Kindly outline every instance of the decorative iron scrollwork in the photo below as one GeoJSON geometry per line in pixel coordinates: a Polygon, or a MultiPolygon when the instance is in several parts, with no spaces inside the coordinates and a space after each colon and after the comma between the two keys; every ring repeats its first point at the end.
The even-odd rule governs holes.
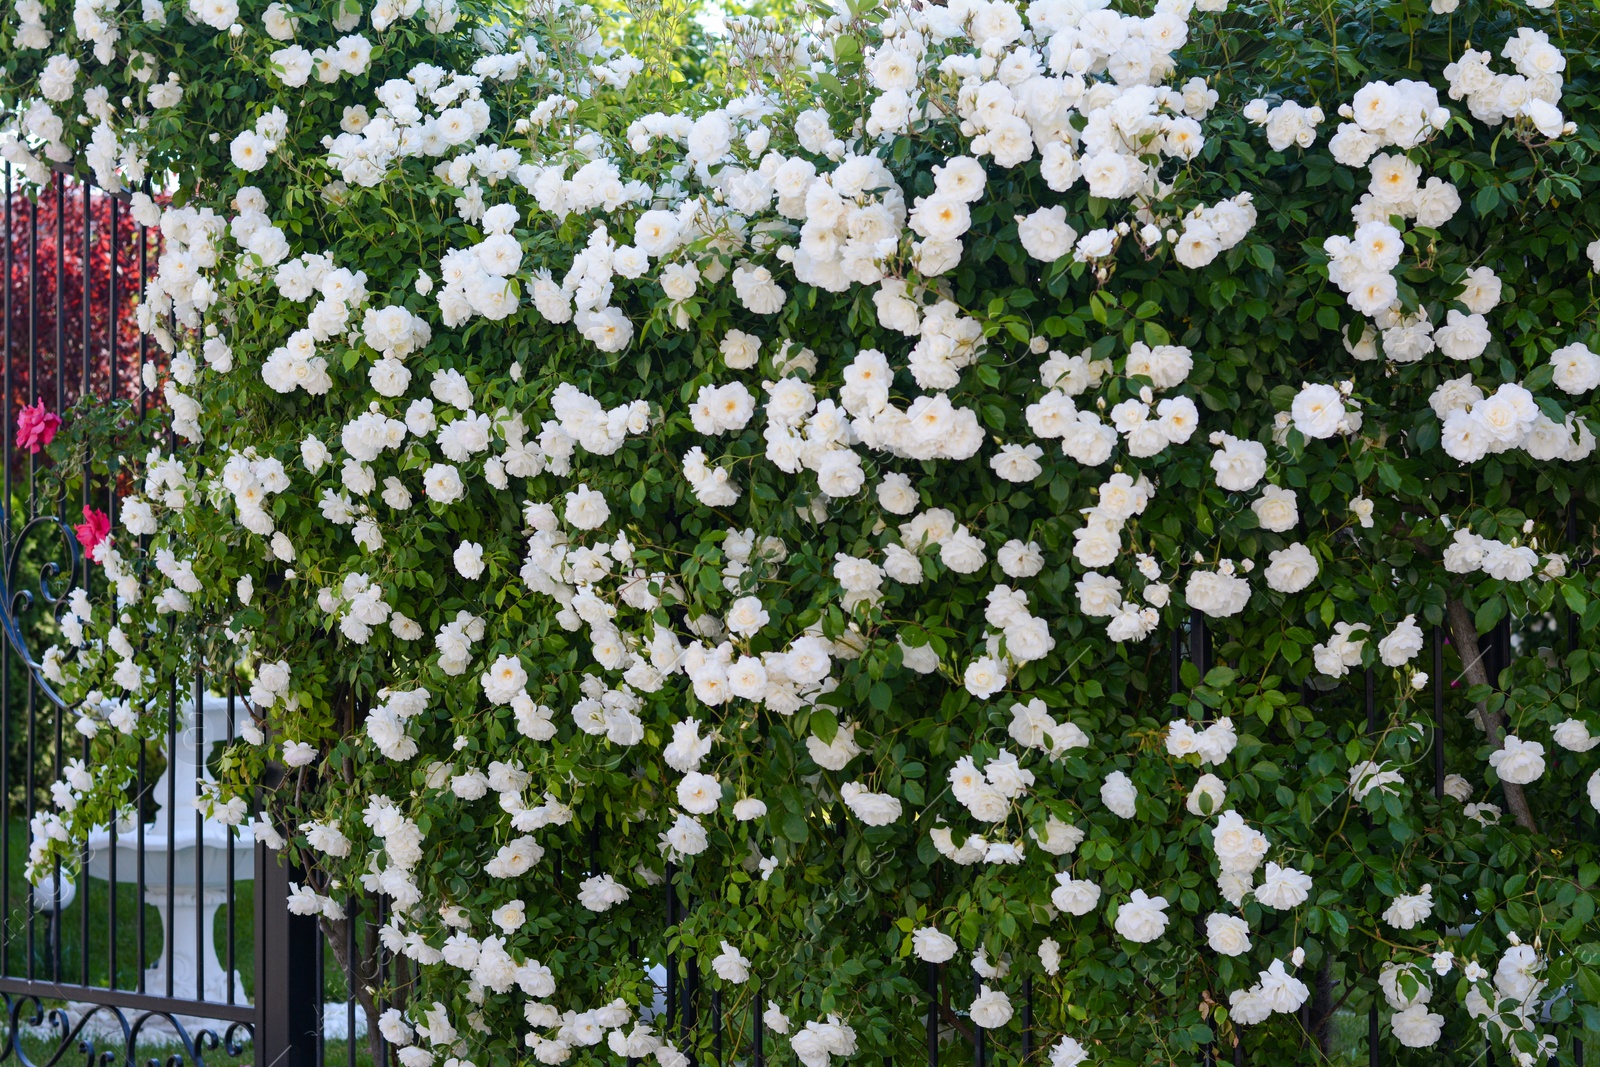
{"type": "Polygon", "coordinates": [[[71,526],[59,516],[47,515],[33,518],[22,527],[6,550],[5,565],[0,579],[0,629],[32,675],[35,683],[50,701],[61,708],[69,708],[74,705],[62,697],[44,675],[42,662],[33,654],[22,631],[20,617],[35,604],[35,592],[19,587],[18,572],[24,549],[35,531],[52,527],[58,532],[66,562],[65,571],[59,560],[46,561],[40,569],[37,597],[57,619],[65,609],[67,595],[80,581],[85,564],[81,546],[71,526]],[[52,588],[52,582],[64,575],[66,580],[62,588],[52,588]]]}
{"type": "Polygon", "coordinates": [[[60,1007],[46,1008],[38,995],[0,994],[9,1026],[0,1050],[0,1064],[14,1059],[23,1067],[58,1067],[74,1049],[84,1057],[84,1067],[141,1067],[137,1049],[142,1036],[147,1044],[154,1042],[146,1027],[161,1021],[172,1028],[172,1040],[162,1034],[161,1045],[176,1044],[176,1049],[165,1056],[150,1056],[142,1061],[142,1067],[205,1067],[205,1054],[221,1048],[229,1058],[243,1056],[253,1035],[252,1023],[233,1022],[220,1037],[210,1028],[198,1029],[192,1037],[177,1015],[168,1011],[152,1010],[130,1015],[114,1005],[82,1005],[83,1014],[74,1021],[71,1013],[60,1007]],[[22,1027],[45,1028],[58,1036],[48,1037],[52,1049],[44,1059],[32,1060],[22,1042],[22,1027]],[[99,1024],[90,1028],[89,1023],[100,1016],[99,1024]],[[31,1017],[24,1019],[31,1006],[31,1017]]]}

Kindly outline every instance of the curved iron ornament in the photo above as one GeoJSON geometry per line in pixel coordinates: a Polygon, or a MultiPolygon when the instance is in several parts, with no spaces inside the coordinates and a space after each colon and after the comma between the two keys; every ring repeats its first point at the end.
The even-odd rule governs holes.
{"type": "Polygon", "coordinates": [[[84,1057],[84,1067],[139,1067],[137,1044],[147,1025],[158,1019],[171,1026],[178,1048],[165,1056],[150,1056],[143,1061],[144,1067],[205,1067],[205,1054],[221,1048],[228,1057],[237,1058],[243,1056],[253,1035],[253,1024],[237,1021],[228,1026],[220,1039],[209,1027],[198,1030],[193,1037],[171,1011],[148,1011],[137,1014],[131,1023],[123,1009],[110,1005],[87,1005],[75,1024],[67,1011],[59,1007],[46,1009],[38,995],[0,994],[9,1026],[0,1050],[0,1064],[14,1056],[21,1067],[58,1067],[73,1048],[84,1057]],[[48,1027],[60,1036],[51,1038],[53,1049],[44,1060],[31,1060],[21,1040],[21,1026],[48,1027]],[[89,1021],[102,1013],[117,1025],[108,1033],[84,1033],[89,1021]],[[32,1017],[25,1021],[21,1018],[28,1004],[32,1005],[32,1017]],[[110,1041],[109,1047],[99,1048],[99,1044],[110,1041]]]}
{"type": "Polygon", "coordinates": [[[63,592],[52,589],[51,583],[64,573],[60,562],[48,561],[40,568],[38,598],[58,617],[64,608],[67,592],[78,585],[84,565],[82,548],[71,526],[62,518],[51,515],[35,517],[25,524],[7,549],[4,569],[0,574],[0,629],[31,674],[34,682],[49,700],[60,708],[69,709],[77,704],[63,698],[44,675],[42,662],[34,656],[22,631],[19,616],[34,605],[35,595],[32,591],[18,588],[17,573],[22,557],[22,550],[36,529],[54,527],[59,532],[67,563],[66,569],[67,583],[63,592]]]}

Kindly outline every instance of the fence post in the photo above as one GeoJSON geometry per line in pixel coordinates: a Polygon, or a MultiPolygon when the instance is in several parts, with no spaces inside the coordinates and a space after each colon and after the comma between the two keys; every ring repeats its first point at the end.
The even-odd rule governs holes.
{"type": "MultiPolygon", "coordinates": [[[[1364,704],[1367,734],[1369,738],[1380,734],[1380,725],[1376,699],[1376,677],[1374,669],[1369,667],[1364,672],[1364,704]]],[[[1381,1022],[1376,994],[1368,1012],[1368,1067],[1379,1067],[1381,1060],[1380,1044],[1381,1040],[1381,1022]]],[[[1382,766],[1375,750],[1372,758],[1377,765],[1382,766]]]]}
{"type": "Polygon", "coordinates": [[[315,990],[320,987],[321,975],[316,971],[317,946],[320,935],[315,917],[292,915],[286,907],[292,873],[283,856],[258,843],[255,864],[255,996],[257,1015],[254,1037],[255,1067],[319,1067],[316,1060],[321,1019],[317,1019],[315,990]]]}

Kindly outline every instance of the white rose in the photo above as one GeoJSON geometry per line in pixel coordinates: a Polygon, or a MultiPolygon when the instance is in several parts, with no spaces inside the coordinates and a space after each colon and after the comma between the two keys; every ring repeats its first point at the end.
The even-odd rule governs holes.
{"type": "Polygon", "coordinates": [[[1269,564],[1263,573],[1269,587],[1275,591],[1292,594],[1307,588],[1319,573],[1319,564],[1304,544],[1295,543],[1282,550],[1276,550],[1269,553],[1269,564]]]}
{"type": "Polygon", "coordinates": [[[1268,861],[1262,883],[1254,891],[1255,899],[1264,906],[1278,910],[1287,910],[1300,906],[1308,899],[1313,880],[1304,873],[1292,868],[1280,867],[1275,863],[1268,861]]]}
{"type": "Polygon", "coordinates": [[[1065,207],[1058,205],[1050,208],[1041,208],[1026,217],[1017,216],[1019,239],[1030,256],[1044,262],[1054,262],[1070,252],[1078,236],[1074,229],[1065,222],[1065,207]]]}
{"type": "Polygon", "coordinates": [[[1229,617],[1242,611],[1249,601],[1250,593],[1248,584],[1244,579],[1211,571],[1195,571],[1190,574],[1185,586],[1185,597],[1191,607],[1213,618],[1229,617]]]}
{"type": "Polygon", "coordinates": [[[1249,925],[1241,918],[1218,913],[1210,913],[1206,921],[1206,932],[1209,946],[1219,954],[1227,956],[1238,956],[1248,951],[1251,946],[1249,925]]]}
{"type": "Polygon", "coordinates": [[[483,553],[483,545],[472,542],[462,542],[453,554],[453,562],[456,569],[462,576],[470,580],[476,579],[481,576],[484,570],[483,553]]]}
{"type": "Polygon", "coordinates": [[[1424,636],[1420,627],[1415,624],[1415,614],[1409,615],[1379,642],[1378,649],[1381,662],[1386,666],[1399,667],[1409,662],[1423,648],[1424,636]]]}
{"type": "Polygon", "coordinates": [[[1074,879],[1065,872],[1056,874],[1057,888],[1052,891],[1051,899],[1054,906],[1064,913],[1075,916],[1081,916],[1087,914],[1097,906],[1101,895],[1100,886],[1088,881],[1074,879]]]}
{"type": "Polygon", "coordinates": [[[981,985],[979,994],[972,1003],[969,1010],[971,1020],[976,1026],[986,1029],[995,1029],[1003,1026],[1012,1018],[1013,1008],[1004,991],[993,990],[988,985],[981,985]]]}
{"type": "Polygon", "coordinates": [[[720,944],[722,952],[712,960],[712,968],[720,979],[734,984],[742,984],[748,981],[750,974],[750,961],[728,942],[724,939],[720,944]]]}
{"type": "Polygon", "coordinates": [[[1593,389],[1600,384],[1600,358],[1583,343],[1573,343],[1557,350],[1551,356],[1554,383],[1565,392],[1576,395],[1593,389]]]}
{"type": "Polygon", "coordinates": [[[1575,752],[1586,752],[1600,744],[1600,739],[1590,734],[1585,723],[1580,719],[1569,718],[1554,727],[1552,731],[1554,741],[1564,749],[1575,752]]]}
{"type": "Polygon", "coordinates": [[[863,823],[869,826],[881,826],[890,824],[898,820],[902,812],[902,805],[899,799],[887,794],[870,792],[858,782],[847,782],[840,787],[840,795],[851,812],[863,823]]]}
{"type": "Polygon", "coordinates": [[[566,519],[569,524],[578,529],[589,530],[597,529],[606,522],[610,514],[608,504],[601,493],[588,489],[587,484],[580,484],[576,489],[566,494],[566,519]]]}
{"type": "Polygon", "coordinates": [[[1294,528],[1298,522],[1297,498],[1293,491],[1269,484],[1263,488],[1260,496],[1251,505],[1260,527],[1273,532],[1284,532],[1294,528]]]}
{"type": "Polygon", "coordinates": [[[1130,895],[1130,899],[1119,907],[1114,926],[1118,934],[1126,940],[1137,943],[1148,943],[1162,936],[1169,921],[1165,911],[1168,902],[1162,897],[1149,897],[1142,889],[1134,889],[1130,895]]]}
{"type": "Polygon", "coordinates": [[[1104,617],[1113,614],[1122,602],[1121,593],[1121,583],[1116,578],[1089,571],[1076,585],[1080,608],[1084,614],[1095,617],[1104,617]]]}
{"type": "Polygon", "coordinates": [[[1254,441],[1244,441],[1222,434],[1221,447],[1213,455],[1210,465],[1215,473],[1217,485],[1225,490],[1236,491],[1247,491],[1255,487],[1266,472],[1266,451],[1264,446],[1254,441]]]}
{"type": "Polygon", "coordinates": [[[730,329],[720,344],[720,351],[729,369],[742,370],[756,366],[760,353],[760,339],[754,335],[735,329],[730,329]]]}
{"type": "Polygon", "coordinates": [[[1447,357],[1458,360],[1468,360],[1476,358],[1484,352],[1492,338],[1485,316],[1476,313],[1465,315],[1455,309],[1447,311],[1446,323],[1434,332],[1434,341],[1439,351],[1447,357]]]}
{"type": "Polygon", "coordinates": [[[957,953],[958,945],[954,939],[933,927],[921,927],[914,930],[912,936],[913,951],[919,960],[935,964],[947,962],[957,953]]]}
{"type": "Polygon", "coordinates": [[[1439,1041],[1445,1020],[1443,1015],[1429,1011],[1426,1003],[1418,1002],[1391,1016],[1391,1026],[1396,1038],[1403,1046],[1413,1048],[1431,1047],[1439,1041]]]}
{"type": "Polygon", "coordinates": [[[1186,808],[1192,814],[1203,817],[1218,813],[1226,801],[1226,784],[1217,776],[1207,772],[1200,777],[1191,791],[1186,802],[1186,808]]]}
{"type": "Polygon", "coordinates": [[[1100,788],[1100,798],[1109,810],[1123,819],[1133,819],[1136,813],[1137,789],[1125,773],[1118,769],[1105,777],[1100,788]]]}
{"type": "Polygon", "coordinates": [[[1325,439],[1338,433],[1345,416],[1345,410],[1339,390],[1334,386],[1323,384],[1304,384],[1292,403],[1291,416],[1295,428],[1309,439],[1325,439]]]}
{"type": "Polygon", "coordinates": [[[939,548],[941,561],[954,572],[960,574],[969,574],[977,572],[985,565],[985,557],[982,542],[968,531],[965,526],[961,526],[941,542],[939,548]]]}
{"type": "Polygon", "coordinates": [[[1427,920],[1433,909],[1431,886],[1425,884],[1419,894],[1409,895],[1404,894],[1396,896],[1383,914],[1383,921],[1398,929],[1407,930],[1415,928],[1418,924],[1427,920]]]}
{"type": "Polygon", "coordinates": [[[1490,755],[1489,760],[1490,764],[1504,782],[1520,785],[1528,784],[1538,779],[1545,771],[1544,747],[1541,743],[1521,740],[1514,735],[1507,734],[1504,739],[1503,747],[1490,755]]]}

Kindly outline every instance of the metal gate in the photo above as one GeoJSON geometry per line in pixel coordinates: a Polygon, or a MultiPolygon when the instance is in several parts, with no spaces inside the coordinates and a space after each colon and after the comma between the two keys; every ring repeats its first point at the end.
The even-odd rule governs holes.
{"type": "MultiPolygon", "coordinates": [[[[129,806],[135,814],[92,835],[76,874],[58,869],[33,888],[21,877],[35,813],[52,808],[50,789],[70,760],[90,758],[90,740],[75,729],[77,715],[51,688],[39,657],[57,631],[70,589],[105,581],[85,558],[73,524],[95,510],[115,522],[122,456],[83,457],[76,492],[13,435],[22,406],[41,404],[52,415],[87,412],[140,426],[160,400],[155,350],[136,324],[136,301],[155,268],[160,236],[132,218],[130,198],[57,173],[50,187],[24,196],[6,165],[3,174],[5,240],[0,315],[6,423],[0,451],[4,494],[0,504],[0,756],[0,1007],[5,1013],[0,1063],[54,1064],[70,1057],[92,1064],[243,1062],[292,1065],[321,1063],[324,952],[315,919],[293,916],[286,909],[290,872],[250,836],[210,822],[190,803],[215,745],[232,741],[249,712],[228,672],[169,683],[166,744],[144,746],[129,806]]],[[[355,1064],[357,1043],[349,1026],[348,1062],[355,1064]]]]}

